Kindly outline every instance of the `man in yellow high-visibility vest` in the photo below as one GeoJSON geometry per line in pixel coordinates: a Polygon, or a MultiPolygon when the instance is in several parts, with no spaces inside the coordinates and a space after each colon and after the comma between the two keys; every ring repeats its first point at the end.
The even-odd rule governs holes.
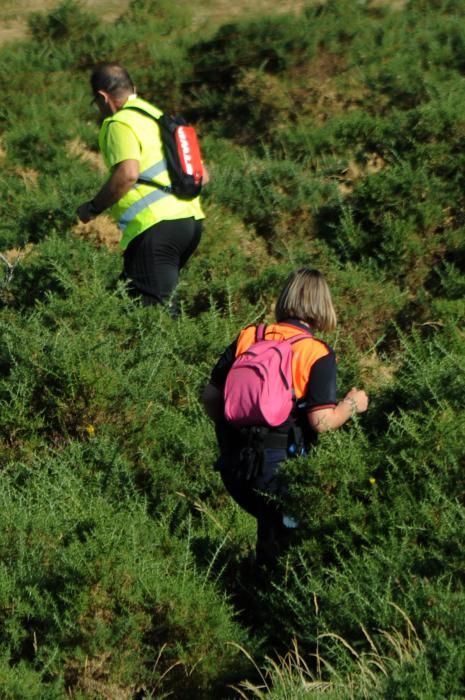
{"type": "Polygon", "coordinates": [[[169,191],[170,182],[156,118],[163,114],[160,110],[137,96],[134,84],[125,68],[115,63],[103,63],[94,68],[91,77],[93,98],[103,119],[99,135],[99,146],[110,175],[93,199],[80,205],[77,210],[78,218],[85,224],[107,209],[122,232],[120,245],[124,255],[124,276],[128,282],[130,293],[141,298],[143,305],[169,302],[178,281],[179,271],[186,263],[199,244],[204,216],[198,196],[190,200],[179,199],[169,191]],[[155,182],[165,187],[161,188],[144,182],[155,182]]]}

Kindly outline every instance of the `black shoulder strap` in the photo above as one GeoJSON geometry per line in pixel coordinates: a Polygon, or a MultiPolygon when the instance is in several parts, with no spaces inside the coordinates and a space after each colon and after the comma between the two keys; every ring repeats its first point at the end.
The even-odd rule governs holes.
{"type": "Polygon", "coordinates": [[[137,111],[145,115],[150,117],[156,121],[158,122],[162,115],[164,114],[162,114],[158,117],[142,107],[137,106],[127,105],[128,106],[124,106],[123,110],[128,109],[133,111],[137,111]]]}
{"type": "MultiPolygon", "coordinates": [[[[168,185],[164,185],[155,181],[149,181],[142,178],[138,178],[137,182],[146,185],[156,188],[161,190],[167,194],[172,194],[173,192],[172,188],[168,185]]],[[[128,105],[123,108],[126,109],[139,112],[153,119],[158,123],[159,119],[163,116],[163,114],[158,117],[141,107],[137,106],[128,105]]]]}

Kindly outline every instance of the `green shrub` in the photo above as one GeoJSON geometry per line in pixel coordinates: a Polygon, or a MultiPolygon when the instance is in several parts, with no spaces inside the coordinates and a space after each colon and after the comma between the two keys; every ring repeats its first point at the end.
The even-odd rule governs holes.
{"type": "MultiPolygon", "coordinates": [[[[389,676],[388,686],[394,688],[399,678],[399,690],[419,681],[426,690],[436,683],[445,697],[458,692],[463,680],[461,653],[454,654],[446,668],[439,660],[453,637],[459,647],[460,631],[456,611],[464,606],[465,599],[460,566],[463,550],[460,534],[463,517],[461,460],[465,420],[460,397],[463,385],[463,372],[457,364],[461,352],[459,332],[452,328],[426,342],[419,335],[404,341],[405,363],[398,371],[392,389],[394,399],[391,405],[372,406],[372,416],[361,417],[356,427],[323,436],[318,447],[304,459],[290,461],[286,469],[289,482],[289,501],[286,507],[301,523],[299,538],[286,563],[284,582],[276,583],[273,595],[273,620],[279,619],[281,640],[296,637],[312,651],[322,631],[336,633],[358,650],[363,640],[360,625],[370,634],[375,627],[386,629],[396,626],[394,603],[406,612],[425,646],[425,652],[413,667],[398,669],[389,676]],[[381,415],[387,412],[387,432],[381,415]]],[[[328,657],[329,649],[321,642],[319,652],[333,664],[341,664],[340,658],[328,657]]]]}
{"type": "Polygon", "coordinates": [[[165,519],[157,523],[147,517],[144,505],[133,489],[119,490],[119,506],[113,506],[105,492],[122,466],[117,457],[103,481],[87,462],[88,447],[70,443],[69,448],[35,461],[29,466],[13,465],[2,474],[2,511],[6,527],[2,528],[1,614],[3,619],[2,650],[13,670],[26,656],[41,677],[42,693],[57,691],[62,683],[62,692],[134,693],[137,687],[162,693],[167,687],[176,688],[178,697],[206,697],[216,682],[219,667],[224,667],[223,676],[237,677],[238,652],[229,642],[241,643],[244,637],[231,619],[228,607],[202,573],[195,573],[188,542],[182,542],[169,534],[165,519]]]}
{"type": "Polygon", "coordinates": [[[308,697],[324,690],[329,697],[458,697],[464,694],[463,623],[463,395],[465,96],[463,85],[463,8],[459,2],[409,2],[402,8],[337,0],[312,4],[300,13],[238,19],[221,27],[199,23],[198,10],[186,4],[135,0],[112,27],[70,1],[30,18],[31,40],[0,50],[1,129],[0,228],[0,468],[2,508],[0,587],[0,695],[7,697],[224,697],[236,693],[229,684],[253,694],[263,666],[269,697],[308,697]],[[324,339],[337,351],[339,395],[354,385],[366,387],[371,400],[367,413],[335,433],[323,435],[315,451],[285,467],[290,481],[286,509],[300,521],[291,549],[263,588],[254,586],[251,567],[256,522],[232,502],[212,468],[217,452],[214,430],[198,399],[218,356],[245,324],[272,318],[275,298],[290,270],[303,265],[318,266],[328,277],[339,319],[338,331],[324,339]],[[104,178],[77,154],[82,144],[96,154],[98,129],[89,102],[88,72],[97,61],[117,59],[128,66],[141,94],[167,110],[184,113],[198,126],[211,179],[203,197],[207,216],[200,248],[182,273],[178,293],[182,314],[174,321],[164,308],[143,308],[118,281],[122,259],[90,238],[101,222],[93,222],[88,241],[73,234],[76,206],[96,192],[104,178]],[[300,658],[285,656],[295,638],[300,658]],[[258,670],[235,644],[255,657],[258,670]]]}
{"type": "Polygon", "coordinates": [[[92,13],[84,11],[79,3],[72,0],[64,0],[47,14],[41,13],[31,13],[28,21],[29,29],[34,40],[38,42],[59,41],[79,41],[87,37],[89,33],[95,31],[99,24],[97,16],[92,13]]]}

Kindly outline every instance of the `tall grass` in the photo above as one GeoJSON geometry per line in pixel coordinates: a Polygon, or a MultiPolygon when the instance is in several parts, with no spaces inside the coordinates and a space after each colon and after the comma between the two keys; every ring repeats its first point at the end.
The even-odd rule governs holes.
{"type": "MultiPolygon", "coordinates": [[[[332,633],[321,634],[317,641],[331,640],[340,657],[345,655],[348,668],[344,675],[339,674],[336,664],[327,660],[321,655],[318,647],[309,665],[299,649],[298,641],[294,639],[291,648],[285,655],[267,659],[264,671],[256,667],[263,683],[259,685],[249,681],[242,682],[236,689],[240,696],[246,700],[253,698],[273,698],[273,700],[302,699],[322,696],[336,700],[362,698],[394,697],[397,684],[390,681],[394,675],[401,677],[405,671],[418,661],[424,652],[423,644],[414,627],[403,611],[394,606],[405,620],[405,629],[378,630],[375,641],[365,629],[362,630],[365,638],[365,650],[355,650],[344,638],[332,633]]],[[[422,684],[422,697],[434,697],[434,684],[428,688],[422,684]]],[[[252,661],[252,656],[245,650],[241,651],[252,661]]]]}

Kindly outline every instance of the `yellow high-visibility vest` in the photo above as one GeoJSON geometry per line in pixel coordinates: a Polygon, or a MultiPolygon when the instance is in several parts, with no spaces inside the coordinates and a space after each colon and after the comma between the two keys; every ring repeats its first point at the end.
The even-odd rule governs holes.
{"type": "MultiPolygon", "coordinates": [[[[149,181],[153,181],[169,187],[170,181],[163,153],[159,129],[155,119],[134,109],[126,109],[126,107],[139,107],[155,117],[161,116],[162,112],[149,103],[139,98],[132,98],[117,112],[103,121],[99,135],[99,146],[106,163],[110,168],[118,164],[114,160],[108,136],[113,124],[125,126],[119,130],[116,138],[124,140],[126,134],[130,135],[132,144],[137,139],[139,153],[135,153],[130,156],[139,161],[140,178],[149,181]]],[[[177,199],[174,195],[157,187],[138,182],[109,210],[122,233],[120,247],[124,250],[133,238],[160,221],[190,218],[204,219],[199,197],[189,201],[177,199]]]]}

